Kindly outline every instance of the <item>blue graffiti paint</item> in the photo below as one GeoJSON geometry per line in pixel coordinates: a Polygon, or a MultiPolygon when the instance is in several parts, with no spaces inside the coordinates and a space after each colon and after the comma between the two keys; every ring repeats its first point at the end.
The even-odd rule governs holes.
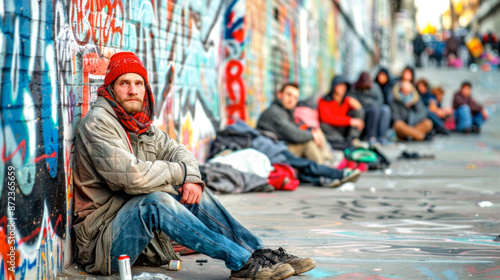
{"type": "Polygon", "coordinates": [[[419,270],[428,277],[429,277],[430,280],[440,280],[440,278],[438,277],[431,271],[427,268],[425,267],[418,267],[419,270]]]}
{"type": "Polygon", "coordinates": [[[449,280],[459,280],[459,278],[454,271],[450,270],[446,271],[443,272],[443,273],[447,278],[449,280]]]}

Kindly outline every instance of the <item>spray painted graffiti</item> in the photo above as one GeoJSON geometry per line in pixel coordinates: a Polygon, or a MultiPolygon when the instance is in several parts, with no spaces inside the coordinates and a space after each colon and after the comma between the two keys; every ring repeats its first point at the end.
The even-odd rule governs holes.
{"type": "MultiPolygon", "coordinates": [[[[0,258],[2,279],[35,279],[55,276],[66,265],[73,262],[71,239],[68,238],[71,226],[72,192],[72,156],[74,133],[79,121],[90,109],[96,98],[96,89],[103,81],[109,57],[119,50],[135,51],[145,63],[156,95],[156,124],[191,149],[200,159],[204,158],[211,138],[220,121],[220,94],[218,88],[218,51],[221,40],[219,34],[223,1],[146,1],[94,0],[18,1],[8,0],[1,2],[0,67],[10,70],[2,75],[0,142],[2,155],[1,178],[5,183],[5,171],[8,166],[16,167],[16,203],[24,209],[16,213],[16,262],[15,273],[6,269],[7,254],[2,249],[0,258]]],[[[6,219],[6,189],[2,188],[0,218],[6,219]]],[[[4,243],[10,233],[4,221],[0,226],[0,242],[4,243]]]]}
{"type": "Polygon", "coordinates": [[[241,0],[234,0],[228,7],[225,13],[224,20],[224,53],[225,59],[224,74],[225,80],[225,89],[227,93],[228,101],[226,108],[227,119],[229,125],[238,119],[245,121],[247,119],[246,104],[246,87],[243,79],[244,63],[244,50],[245,46],[244,42],[245,36],[244,18],[245,8],[245,1],[241,0]]]}
{"type": "MultiPolygon", "coordinates": [[[[7,271],[5,250],[0,251],[0,278],[21,279],[53,278],[64,266],[73,263],[71,236],[73,197],[73,152],[75,133],[79,122],[91,109],[97,97],[96,91],[103,81],[109,59],[115,52],[132,50],[144,62],[155,97],[155,124],[194,153],[201,162],[206,158],[210,142],[217,129],[229,121],[239,118],[253,124],[262,110],[271,100],[278,85],[287,80],[299,81],[301,76],[299,12],[303,5],[302,1],[193,0],[5,0],[0,3],[0,67],[5,70],[1,72],[0,123],[0,178],[3,182],[0,192],[0,244],[5,244],[7,236],[11,233],[4,220],[9,218],[6,210],[6,171],[9,166],[16,167],[16,202],[23,210],[16,213],[16,272],[7,271]]],[[[314,50],[308,58],[314,68],[319,61],[333,61],[332,51],[314,50]]],[[[333,22],[331,12],[319,15],[312,11],[307,27],[320,26],[314,21],[333,22]]],[[[319,81],[311,81],[311,88],[324,89],[330,78],[320,77],[312,72],[308,77],[319,81]]],[[[326,0],[314,0],[303,9],[318,11],[326,0]]],[[[306,37],[321,42],[325,41],[321,34],[310,32],[306,37]]],[[[332,73],[333,64],[320,66],[326,68],[323,73],[332,73]]]]}

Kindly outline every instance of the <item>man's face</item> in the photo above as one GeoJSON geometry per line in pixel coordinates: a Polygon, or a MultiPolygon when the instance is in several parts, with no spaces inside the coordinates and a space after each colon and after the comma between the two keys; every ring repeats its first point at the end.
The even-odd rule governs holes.
{"type": "Polygon", "coordinates": [[[426,85],[424,84],[426,83],[420,82],[418,83],[417,84],[417,88],[419,92],[419,93],[423,94],[427,93],[428,89],[426,85]]]}
{"type": "Polygon", "coordinates": [[[412,81],[413,77],[413,73],[409,69],[405,69],[402,74],[402,78],[401,79],[405,81],[412,81]]]}
{"type": "Polygon", "coordinates": [[[115,99],[122,108],[129,114],[134,115],[142,110],[143,102],[145,96],[146,88],[143,77],[138,74],[134,73],[127,73],[118,77],[115,81],[112,87],[115,99]]]}
{"type": "Polygon", "coordinates": [[[339,83],[341,84],[337,84],[334,89],[334,96],[341,99],[342,98],[343,98],[347,90],[347,85],[344,83],[339,83]]]}
{"type": "Polygon", "coordinates": [[[412,84],[409,82],[405,81],[401,83],[401,87],[400,92],[405,95],[407,95],[411,94],[412,90],[412,84]]]}
{"type": "Polygon", "coordinates": [[[461,94],[465,97],[470,97],[471,95],[471,87],[467,85],[464,85],[461,90],[461,94]]]}
{"type": "Polygon", "coordinates": [[[278,90],[277,97],[282,103],[284,108],[288,110],[291,110],[295,108],[298,102],[299,96],[299,89],[296,88],[292,86],[287,86],[283,91],[283,92],[279,91],[278,90]]]}
{"type": "Polygon", "coordinates": [[[377,77],[377,81],[381,84],[384,85],[388,82],[388,78],[385,72],[380,72],[377,77]]]}

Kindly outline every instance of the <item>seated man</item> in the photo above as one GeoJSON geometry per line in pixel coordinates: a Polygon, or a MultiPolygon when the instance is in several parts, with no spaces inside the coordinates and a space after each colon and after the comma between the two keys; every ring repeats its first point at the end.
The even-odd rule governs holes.
{"type": "Polygon", "coordinates": [[[327,142],[326,142],[323,134],[319,128],[301,129],[295,121],[293,114],[294,110],[297,105],[299,97],[299,86],[294,83],[287,83],[282,86],[281,90],[277,92],[276,98],[269,108],[264,111],[259,118],[257,125],[257,129],[264,132],[271,132],[276,135],[278,139],[287,143],[289,151],[297,157],[302,157],[313,160],[319,164],[324,164],[333,161],[333,157],[327,142]]]}
{"type": "Polygon", "coordinates": [[[333,142],[338,141],[345,141],[350,142],[355,139],[359,139],[360,136],[365,126],[364,117],[364,112],[361,103],[354,98],[346,95],[350,85],[344,77],[340,76],[336,76],[332,81],[330,92],[320,99],[318,106],[319,115],[321,124],[321,128],[328,140],[333,142]]]}
{"type": "Polygon", "coordinates": [[[444,119],[446,117],[452,112],[444,108],[438,107],[438,103],[435,95],[430,91],[429,84],[427,80],[422,78],[417,81],[416,85],[416,89],[420,96],[426,108],[428,113],[427,117],[432,121],[434,130],[437,134],[441,134],[448,135],[449,131],[445,128],[444,119]]]}
{"type": "Polygon", "coordinates": [[[471,83],[466,81],[462,85],[460,91],[455,94],[453,101],[453,108],[455,109],[455,113],[456,129],[461,132],[468,133],[472,132],[475,133],[479,133],[481,127],[484,122],[488,119],[489,115],[486,109],[480,104],[472,98],[471,87],[471,83]]]}
{"type": "Polygon", "coordinates": [[[365,112],[365,130],[366,136],[371,146],[378,142],[385,143],[389,142],[386,136],[387,130],[389,129],[391,120],[390,113],[391,113],[389,105],[384,104],[383,94],[378,84],[372,82],[368,72],[362,72],[349,95],[353,97],[360,102],[365,112]]]}
{"type": "Polygon", "coordinates": [[[313,269],[316,265],[311,258],[299,258],[285,253],[283,249],[277,250],[266,249],[261,240],[236,221],[205,186],[201,179],[197,161],[191,152],[153,125],[153,95],[148,82],[147,72],[142,63],[133,53],[123,52],[111,56],[104,82],[98,90],[98,98],[93,108],[81,121],[77,131],[74,153],[75,210],[74,229],[78,251],[77,261],[88,273],[111,274],[112,270],[118,270],[118,256],[127,254],[133,264],[139,257],[148,264],[165,265],[174,257],[168,237],[186,247],[214,258],[224,260],[226,265],[231,270],[231,279],[246,279],[252,277],[260,279],[281,279],[313,269]]]}
{"type": "Polygon", "coordinates": [[[393,127],[398,138],[404,140],[412,140],[421,141],[425,139],[427,135],[432,129],[432,121],[427,118],[427,111],[423,102],[419,94],[409,81],[401,81],[400,83],[396,84],[393,91],[394,99],[391,103],[392,116],[393,122],[393,127]]]}

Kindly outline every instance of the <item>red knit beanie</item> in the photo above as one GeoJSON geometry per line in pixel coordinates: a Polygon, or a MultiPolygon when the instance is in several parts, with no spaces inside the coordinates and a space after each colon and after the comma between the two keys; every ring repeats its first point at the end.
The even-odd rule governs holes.
{"type": "Polygon", "coordinates": [[[107,86],[115,80],[120,76],[127,73],[135,73],[140,75],[143,77],[145,84],[149,84],[148,83],[147,71],[141,61],[134,53],[130,52],[119,52],[111,56],[109,64],[107,70],[104,82],[104,86],[107,86]]]}

